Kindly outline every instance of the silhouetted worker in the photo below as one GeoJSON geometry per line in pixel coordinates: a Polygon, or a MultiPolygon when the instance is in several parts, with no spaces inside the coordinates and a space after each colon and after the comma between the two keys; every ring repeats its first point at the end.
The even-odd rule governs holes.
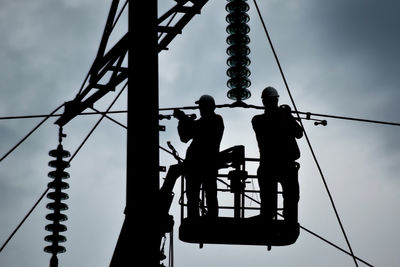
{"type": "Polygon", "coordinates": [[[296,140],[302,137],[303,133],[302,128],[296,121],[292,115],[290,107],[286,105],[278,106],[279,95],[276,89],[272,87],[268,87],[263,90],[261,98],[265,109],[265,113],[253,117],[252,123],[256,136],[260,153],[260,165],[257,172],[260,190],[261,206],[261,216],[271,219],[277,215],[277,183],[281,183],[283,199],[283,216],[286,222],[297,222],[298,218],[299,185],[298,180],[298,170],[300,165],[296,161],[300,156],[300,152],[296,140]]]}
{"type": "Polygon", "coordinates": [[[217,183],[218,163],[218,159],[220,144],[223,135],[224,125],[222,117],[215,113],[215,102],[212,96],[208,95],[203,95],[195,103],[199,105],[200,114],[201,116],[198,120],[194,120],[188,117],[180,110],[175,110],[173,115],[179,119],[178,131],[181,141],[187,143],[190,139],[192,141],[187,150],[185,159],[183,164],[184,172],[186,179],[186,191],[188,203],[188,217],[199,217],[200,190],[201,184],[205,192],[207,208],[207,217],[218,217],[217,183]]]}

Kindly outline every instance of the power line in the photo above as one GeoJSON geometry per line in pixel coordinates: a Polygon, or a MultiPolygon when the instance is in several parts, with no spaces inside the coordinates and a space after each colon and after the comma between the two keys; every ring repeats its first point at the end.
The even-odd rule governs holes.
{"type": "MultiPolygon", "coordinates": [[[[33,133],[49,118],[53,116],[55,112],[56,112],[65,104],[62,104],[51,113],[42,117],[46,118],[43,120],[38,124],[23,138],[0,159],[0,162],[13,152],[16,148],[20,145],[33,133]]],[[[35,203],[33,206],[24,217],[1,247],[0,252],[3,250],[8,243],[13,237],[22,225],[30,215],[40,202],[46,194],[48,192],[49,188],[48,187],[35,203]]]]}
{"type": "Polygon", "coordinates": [[[302,114],[309,116],[313,116],[330,118],[337,119],[347,120],[363,122],[370,123],[378,124],[382,124],[396,126],[400,126],[400,123],[386,121],[376,120],[365,119],[352,117],[341,116],[324,114],[297,111],[297,113],[302,114]]]}
{"type": "Polygon", "coordinates": [[[86,142],[97,127],[101,122],[106,115],[106,113],[110,110],[124,90],[128,84],[127,82],[122,88],[118,94],[109,106],[106,111],[96,123],[88,134],[75,152],[71,157],[69,160],[70,163],[72,160],[83,146],[86,142]]]}
{"type": "MultiPolygon", "coordinates": [[[[46,115],[42,114],[38,114],[34,115],[24,115],[6,116],[0,117],[0,120],[4,120],[23,119],[41,118],[52,117],[60,117],[64,114],[50,114],[46,115]]],[[[78,115],[78,116],[87,115],[95,115],[104,114],[105,112],[103,112],[99,111],[94,108],[91,108],[96,111],[92,112],[83,112],[79,114],[78,115]]],[[[116,110],[114,111],[109,111],[105,114],[123,114],[128,112],[125,110],[116,110]]]]}
{"type": "MultiPolygon", "coordinates": [[[[308,112],[298,111],[299,110],[295,111],[292,111],[292,113],[305,115],[308,117],[300,119],[311,119],[311,116],[331,118],[334,119],[348,120],[353,121],[364,122],[368,123],[381,124],[395,126],[400,126],[400,123],[378,120],[365,119],[346,116],[342,116],[325,114],[308,112]]],[[[263,110],[266,108],[262,106],[252,105],[251,105],[244,103],[240,106],[229,104],[224,104],[216,105],[216,108],[237,108],[237,107],[241,108],[258,109],[263,110]]],[[[184,106],[180,107],[176,107],[160,108],[159,111],[170,111],[176,109],[189,110],[193,110],[198,109],[198,106],[184,106]]]]}
{"type": "MultiPolygon", "coordinates": [[[[300,228],[310,234],[313,235],[321,240],[326,243],[343,252],[348,255],[353,257],[353,255],[344,249],[325,238],[318,234],[312,231],[301,225],[300,224],[300,228]]],[[[262,204],[257,200],[251,197],[246,194],[244,194],[245,197],[258,204],[262,204]]],[[[354,255],[355,258],[365,264],[372,267],[374,266],[372,265],[360,258],[354,255]]],[[[220,179],[218,179],[219,181],[228,187],[230,187],[230,185],[224,181],[220,179]]],[[[278,213],[279,216],[283,217],[282,215],[278,213]]]]}
{"type": "Polygon", "coordinates": [[[348,255],[369,266],[372,267],[374,266],[358,257],[342,248],[330,241],[323,237],[308,229],[300,225],[300,228],[305,231],[312,235],[313,235],[318,238],[330,245],[348,255]]]}
{"type": "MultiPolygon", "coordinates": [[[[4,155],[0,160],[0,162],[8,156],[33,133],[46,121],[51,117],[58,117],[63,114],[54,114],[65,104],[63,104],[56,108],[50,115],[36,115],[16,116],[0,117],[0,120],[13,119],[39,118],[45,118],[36,126],[19,142],[4,155]]],[[[111,112],[109,111],[124,90],[128,84],[127,82],[121,90],[112,103],[111,103],[106,112],[100,112],[96,110],[96,112],[88,112],[80,114],[85,115],[102,114],[102,117],[98,121],[72,156],[67,163],[70,163],[97,127],[105,116],[110,119],[122,126],[124,126],[106,115],[108,113],[126,113],[126,111],[117,111],[111,112]]],[[[49,188],[47,188],[24,217],[5,242],[0,248],[0,252],[1,252],[27,219],[40,202],[48,192],[49,188]]],[[[119,13],[115,22],[111,27],[114,28],[124,9],[128,3],[128,0],[127,0],[119,13]]],[[[80,88],[78,95],[80,94],[84,86],[90,75],[90,70],[86,76],[80,88]]]]}
{"type": "Polygon", "coordinates": [[[53,116],[53,114],[59,110],[65,104],[63,104],[58,107],[51,113],[49,115],[45,115],[45,118],[40,122],[24,137],[13,147],[6,153],[0,158],[0,162],[2,161],[9,155],[20,145],[32,134],[48,119],[53,116]]]}
{"type": "MultiPolygon", "coordinates": [[[[318,238],[330,245],[343,252],[350,256],[354,257],[355,258],[361,262],[369,266],[373,267],[373,265],[372,265],[360,258],[342,248],[325,238],[314,232],[310,230],[305,227],[300,225],[300,228],[312,235],[313,235],[318,238]]],[[[179,160],[183,161],[183,158],[180,157],[176,155],[167,149],[161,146],[159,146],[160,149],[174,157],[178,157],[179,160]]],[[[245,194],[243,195],[247,198],[248,198],[257,203],[260,204],[260,202],[253,198],[245,194]]],[[[226,185],[228,187],[230,187],[230,185],[219,179],[219,181],[226,185]]],[[[126,128],[123,124],[122,126],[126,128]]],[[[281,216],[283,215],[278,214],[281,216]]]]}
{"type": "MultiPolygon", "coordinates": [[[[126,87],[128,83],[126,83],[116,97],[112,102],[108,108],[107,111],[102,114],[102,116],[96,123],[92,128],[91,130],[81,143],[76,150],[72,155],[68,161],[68,163],[72,163],[71,162],[75,157],[80,150],[103,119],[106,115],[106,114],[111,108],[115,103],[126,87]]],[[[0,253],[6,246],[20,228],[26,220],[31,214],[44,197],[47,193],[49,190],[49,188],[46,188],[46,189],[41,195],[30,210],[27,213],[8,238],[1,247],[0,249],[0,253]]],[[[53,113],[57,111],[59,108],[63,106],[62,104],[60,107],[56,109],[53,113]]],[[[42,124],[45,120],[41,122],[42,124]]]]}
{"type": "Polygon", "coordinates": [[[102,112],[97,110],[96,108],[92,107],[90,108],[96,112],[98,113],[96,114],[101,114],[108,119],[121,126],[122,127],[127,129],[127,126],[126,126],[118,121],[114,119],[107,115],[108,114],[111,112],[102,112]]]}
{"type": "Polygon", "coordinates": [[[26,220],[37,206],[46,194],[48,192],[49,188],[47,188],[42,194],[33,206],[28,212],[22,220],[10,235],[8,238],[1,247],[0,250],[0,254],[4,248],[5,248],[8,243],[13,237],[15,234],[26,220]]]}
{"type": "MultiPolygon", "coordinates": [[[[368,123],[379,124],[394,126],[400,126],[400,123],[380,120],[375,120],[360,118],[345,116],[334,115],[309,112],[297,111],[292,111],[295,113],[306,115],[306,118],[302,118],[300,119],[313,120],[310,116],[318,117],[322,117],[335,119],[355,121],[368,123]]],[[[26,115],[4,116],[0,116],[0,120],[28,119],[37,118],[55,117],[59,117],[64,114],[36,114],[34,115],[26,115]]],[[[79,116],[109,114],[125,114],[128,112],[125,110],[118,110],[108,111],[107,113],[98,110],[93,107],[90,108],[95,112],[83,112],[77,115],[79,116]]],[[[160,108],[159,111],[170,111],[176,109],[189,110],[193,110],[198,109],[198,106],[181,106],[183,107],[178,107],[160,108]]],[[[253,105],[247,105],[242,108],[259,109],[265,109],[265,107],[253,105]]],[[[217,108],[236,107],[229,104],[222,104],[220,105],[216,105],[217,108]]],[[[109,119],[124,127],[127,127],[108,116],[105,116],[109,119]]]]}
{"type": "MultiPolygon", "coordinates": [[[[354,257],[361,262],[371,267],[373,267],[373,265],[372,265],[360,258],[354,255],[337,245],[325,238],[301,225],[300,224],[300,228],[310,234],[318,238],[324,242],[343,252],[348,255],[354,257]]],[[[183,158],[177,156],[173,153],[167,149],[161,146],[160,145],[160,149],[174,157],[178,157],[179,160],[183,161],[183,158]]],[[[251,197],[246,194],[244,194],[245,197],[258,204],[262,204],[257,200],[251,197]]],[[[221,179],[218,179],[219,183],[220,182],[229,188],[232,187],[227,183],[221,179]]],[[[278,213],[279,216],[283,217],[282,215],[278,213]]]]}
{"type": "MultiPolygon", "coordinates": [[[[300,121],[301,126],[302,124],[304,135],[305,137],[315,162],[324,184],[326,190],[328,194],[329,198],[342,232],[346,241],[348,247],[353,258],[355,265],[358,266],[357,260],[354,254],[346,233],[344,227],[342,223],[332,196],[329,189],[324,175],[321,168],[314,151],[303,124],[301,120],[300,121]]],[[[253,0],[255,6],[263,27],[278,67],[283,80],[290,98],[294,108],[297,114],[297,117],[300,119],[300,116],[286,79],[281,65],[279,59],[275,50],[267,28],[257,4],[256,0],[253,0]]]]}

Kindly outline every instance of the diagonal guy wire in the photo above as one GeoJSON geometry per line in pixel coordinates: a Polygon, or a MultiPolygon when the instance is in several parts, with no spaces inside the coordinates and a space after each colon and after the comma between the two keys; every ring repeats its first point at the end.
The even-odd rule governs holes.
{"type": "MultiPolygon", "coordinates": [[[[82,142],[77,149],[73,154],[69,160],[68,163],[70,163],[77,154],[100,123],[102,120],[106,115],[106,114],[111,108],[125,89],[128,83],[126,83],[113,101],[110,105],[105,113],[103,113],[101,117],[93,127],[89,133],[82,142]]],[[[28,212],[21,221],[1,247],[0,250],[0,254],[2,251],[13,237],[23,224],[26,220],[31,214],[44,197],[47,193],[49,190],[49,188],[46,188],[46,189],[28,212]]],[[[24,140],[45,121],[50,117],[50,115],[45,119],[32,131],[23,139],[24,140]]],[[[56,112],[57,110],[63,106],[62,104],[60,107],[55,110],[52,114],[56,112]]],[[[18,145],[24,141],[21,141],[14,149],[18,146],[18,145]]],[[[8,154],[12,152],[12,151],[8,153],[8,154]]]]}
{"type": "MultiPolygon", "coordinates": [[[[335,213],[337,219],[344,237],[353,259],[356,266],[358,267],[357,259],[354,254],[348,238],[342,223],[335,204],[332,196],[329,189],[325,178],[312,146],[304,127],[302,122],[300,119],[300,123],[303,128],[303,132],[317,167],[324,184],[326,190],[335,213]]],[[[291,93],[286,79],[278,57],[269,34],[262,16],[257,4],[256,0],[253,0],[254,3],[262,24],[270,46],[274,56],[283,80],[290,98],[298,118],[300,118],[296,105],[291,93]]]]}

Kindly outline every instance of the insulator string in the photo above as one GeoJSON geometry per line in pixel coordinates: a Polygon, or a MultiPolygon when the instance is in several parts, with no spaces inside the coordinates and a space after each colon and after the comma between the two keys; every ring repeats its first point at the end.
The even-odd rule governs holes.
{"type": "Polygon", "coordinates": [[[227,85],[230,89],[227,94],[228,98],[233,100],[240,101],[248,99],[251,95],[250,91],[247,89],[251,84],[249,77],[251,72],[248,68],[251,62],[248,56],[250,53],[250,49],[248,45],[250,42],[250,38],[247,34],[250,32],[250,28],[247,23],[249,22],[250,18],[247,13],[249,6],[245,0],[228,0],[226,7],[227,14],[226,19],[229,25],[225,28],[228,34],[226,41],[229,46],[226,51],[229,57],[227,60],[228,69],[226,73],[230,77],[227,83],[227,85]]]}
{"type": "Polygon", "coordinates": [[[45,236],[45,241],[52,243],[45,247],[44,251],[52,254],[50,262],[50,267],[57,267],[58,263],[57,254],[66,252],[65,247],[60,245],[60,243],[66,242],[66,237],[60,233],[67,231],[67,227],[61,223],[67,220],[67,216],[61,212],[68,210],[68,205],[63,202],[64,200],[68,199],[68,194],[62,191],[69,188],[69,184],[63,180],[70,178],[69,174],[64,170],[70,166],[69,162],[63,159],[68,158],[72,155],[68,151],[64,150],[62,144],[62,138],[66,137],[62,130],[62,126],[59,129],[58,141],[59,143],[56,149],[50,151],[49,155],[56,159],[49,161],[49,166],[56,169],[49,172],[48,177],[54,180],[48,183],[48,189],[53,191],[47,193],[47,197],[53,201],[48,203],[46,207],[53,212],[46,215],[47,220],[51,221],[51,223],[46,225],[45,229],[52,234],[45,236]]]}

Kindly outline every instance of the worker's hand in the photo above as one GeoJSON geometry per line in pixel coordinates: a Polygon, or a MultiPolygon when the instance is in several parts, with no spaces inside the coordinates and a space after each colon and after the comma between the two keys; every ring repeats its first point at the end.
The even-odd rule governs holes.
{"type": "Polygon", "coordinates": [[[173,114],[173,116],[179,120],[183,119],[186,115],[184,112],[178,109],[174,109],[173,114]]]}
{"type": "Polygon", "coordinates": [[[279,108],[282,112],[284,115],[291,115],[291,110],[290,106],[286,105],[281,105],[279,108]]]}
{"type": "Polygon", "coordinates": [[[292,124],[295,120],[295,119],[292,114],[290,106],[286,105],[281,105],[279,108],[280,112],[281,110],[282,117],[287,123],[292,124]]]}

